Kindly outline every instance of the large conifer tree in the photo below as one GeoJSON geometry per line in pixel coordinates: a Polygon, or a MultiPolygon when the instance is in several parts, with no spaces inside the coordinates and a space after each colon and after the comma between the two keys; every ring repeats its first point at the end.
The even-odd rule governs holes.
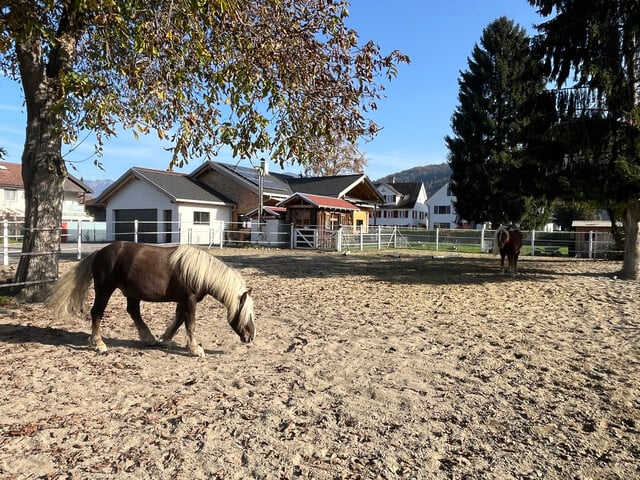
{"type": "Polygon", "coordinates": [[[551,17],[537,28],[541,32],[535,41],[545,55],[548,76],[557,83],[557,103],[561,121],[554,130],[557,142],[564,150],[560,162],[568,189],[565,195],[593,200],[602,206],[624,204],[625,249],[623,267],[623,276],[637,279],[640,275],[640,20],[640,0],[529,0],[544,17],[551,17]]]}
{"type": "Polygon", "coordinates": [[[449,149],[449,163],[452,169],[452,189],[457,198],[456,207],[459,216],[473,223],[489,221],[494,224],[519,222],[531,202],[526,200],[535,185],[530,175],[530,166],[524,166],[523,146],[535,125],[529,113],[543,95],[545,85],[540,64],[531,53],[530,41],[524,29],[505,17],[501,17],[490,24],[484,29],[479,45],[475,45],[468,61],[468,70],[461,72],[459,83],[459,103],[452,117],[453,137],[447,137],[446,142],[449,149]]]}

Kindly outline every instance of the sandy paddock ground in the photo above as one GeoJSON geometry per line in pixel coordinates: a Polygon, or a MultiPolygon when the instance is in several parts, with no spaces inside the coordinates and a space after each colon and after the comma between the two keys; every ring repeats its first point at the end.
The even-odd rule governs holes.
{"type": "MultiPolygon", "coordinates": [[[[56,320],[40,305],[18,305],[10,301],[0,307],[0,478],[287,479],[291,478],[558,479],[640,479],[640,334],[639,283],[615,279],[620,263],[559,258],[524,258],[516,281],[499,273],[499,260],[492,256],[401,251],[345,254],[312,252],[231,249],[212,252],[239,270],[252,287],[259,324],[256,342],[244,346],[225,322],[223,307],[209,297],[198,306],[197,333],[208,355],[203,360],[186,355],[184,332],[179,332],[175,349],[146,348],[141,344],[119,293],[110,302],[103,325],[109,352],[102,355],[87,347],[89,319],[56,320]]],[[[144,303],[143,315],[158,336],[172,315],[173,305],[144,303]]]]}

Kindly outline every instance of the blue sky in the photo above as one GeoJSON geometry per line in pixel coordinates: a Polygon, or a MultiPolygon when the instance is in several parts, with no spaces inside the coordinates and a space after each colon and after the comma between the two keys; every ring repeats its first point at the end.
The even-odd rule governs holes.
{"type": "MultiPolygon", "coordinates": [[[[386,97],[378,101],[378,110],[370,116],[382,129],[373,141],[360,145],[369,163],[365,172],[372,180],[413,167],[445,162],[447,154],[444,137],[450,134],[450,118],[457,104],[459,71],[467,69],[467,60],[486,26],[501,15],[507,16],[534,35],[533,24],[541,22],[540,18],[526,0],[399,0],[392,2],[385,0],[352,0],[348,24],[359,32],[361,44],[372,39],[381,46],[383,54],[398,49],[411,57],[411,64],[400,66],[398,76],[386,86],[386,97]]],[[[106,143],[102,160],[105,172],[94,166],[92,160],[86,160],[94,145],[90,140],[66,156],[70,173],[85,180],[116,179],[133,166],[166,169],[171,156],[153,133],[136,141],[130,133],[126,132],[106,143]]],[[[22,92],[17,84],[0,76],[0,145],[8,151],[7,161],[19,163],[24,141],[25,121],[22,92]]],[[[190,172],[199,166],[199,160],[192,160],[182,171],[190,172]]],[[[232,163],[237,162],[229,155],[222,153],[217,160],[232,163]]],[[[285,171],[296,172],[296,166],[287,166],[285,171]]],[[[279,167],[271,167],[272,171],[279,171],[279,167]]],[[[245,160],[241,165],[250,166],[245,160]]]]}

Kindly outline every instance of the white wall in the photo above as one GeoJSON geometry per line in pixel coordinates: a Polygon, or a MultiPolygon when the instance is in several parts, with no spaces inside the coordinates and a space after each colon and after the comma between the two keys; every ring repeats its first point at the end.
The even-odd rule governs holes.
{"type": "Polygon", "coordinates": [[[455,200],[455,196],[451,196],[447,195],[449,184],[447,183],[436,192],[431,198],[427,200],[428,212],[428,229],[434,229],[437,224],[449,224],[449,228],[456,228],[456,221],[457,215],[453,203],[455,200]],[[450,206],[450,213],[446,214],[435,214],[435,206],[446,206],[450,206]]]}
{"type": "MultiPolygon", "coordinates": [[[[24,189],[5,188],[0,188],[0,219],[4,213],[15,212],[19,218],[23,218],[26,206],[25,201],[25,193],[24,189]],[[15,199],[11,200],[4,199],[8,195],[5,191],[14,192],[15,199]]],[[[92,220],[91,216],[87,215],[84,204],[78,203],[78,192],[64,192],[62,208],[62,221],[71,221],[75,220],[88,221],[92,220]]]]}
{"type": "MultiPolygon", "coordinates": [[[[413,209],[403,209],[399,208],[395,209],[377,209],[374,214],[380,213],[381,217],[369,217],[369,223],[372,227],[374,225],[381,226],[412,226],[417,227],[426,225],[428,221],[428,208],[426,204],[427,196],[423,184],[413,209]],[[419,213],[424,212],[424,218],[421,219],[419,213]],[[398,212],[395,218],[393,212],[398,212]],[[387,217],[383,217],[386,211],[387,217]],[[416,218],[414,219],[414,211],[416,218]]],[[[384,197],[395,193],[386,185],[381,185],[378,192],[384,197]]],[[[403,197],[398,197],[396,201],[401,201],[403,197]]],[[[384,205],[392,205],[388,203],[384,205]]]]}
{"type": "Polygon", "coordinates": [[[25,207],[25,202],[24,189],[6,188],[0,188],[0,210],[5,209],[5,208],[11,211],[15,211],[24,213],[25,207]],[[15,196],[13,200],[6,200],[5,197],[7,195],[15,196]],[[7,193],[4,193],[6,189],[7,193]]]}
{"type": "Polygon", "coordinates": [[[225,222],[231,222],[232,207],[221,205],[186,203],[177,204],[170,201],[169,197],[144,181],[134,180],[112,196],[108,203],[106,210],[107,237],[112,241],[115,237],[115,219],[114,210],[125,209],[157,209],[157,220],[159,228],[155,231],[163,231],[164,215],[164,210],[172,210],[172,241],[177,242],[207,245],[211,243],[219,244],[222,230],[225,222]],[[209,213],[210,225],[197,225],[193,223],[195,211],[209,213]]]}
{"type": "Polygon", "coordinates": [[[168,197],[150,185],[143,181],[134,179],[113,195],[109,200],[106,211],[107,237],[112,241],[115,237],[115,219],[114,210],[127,209],[158,209],[158,217],[156,221],[162,221],[162,211],[172,209],[172,219],[178,220],[178,213],[177,206],[171,203],[168,197]]]}
{"type": "Polygon", "coordinates": [[[179,213],[179,217],[173,217],[180,222],[180,243],[187,243],[204,245],[215,244],[219,246],[225,223],[231,222],[232,208],[225,206],[218,206],[191,204],[182,204],[178,207],[179,213]],[[209,212],[210,221],[209,225],[199,224],[193,224],[194,212],[209,212]]]}

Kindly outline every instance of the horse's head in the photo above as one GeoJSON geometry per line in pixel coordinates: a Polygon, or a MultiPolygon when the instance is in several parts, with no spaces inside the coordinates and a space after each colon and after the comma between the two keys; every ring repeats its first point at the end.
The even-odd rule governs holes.
{"type": "Polygon", "coordinates": [[[241,294],[237,310],[234,312],[228,311],[228,322],[235,332],[239,335],[242,342],[247,343],[254,340],[256,331],[254,316],[253,301],[250,295],[251,290],[250,288],[241,294]]]}

